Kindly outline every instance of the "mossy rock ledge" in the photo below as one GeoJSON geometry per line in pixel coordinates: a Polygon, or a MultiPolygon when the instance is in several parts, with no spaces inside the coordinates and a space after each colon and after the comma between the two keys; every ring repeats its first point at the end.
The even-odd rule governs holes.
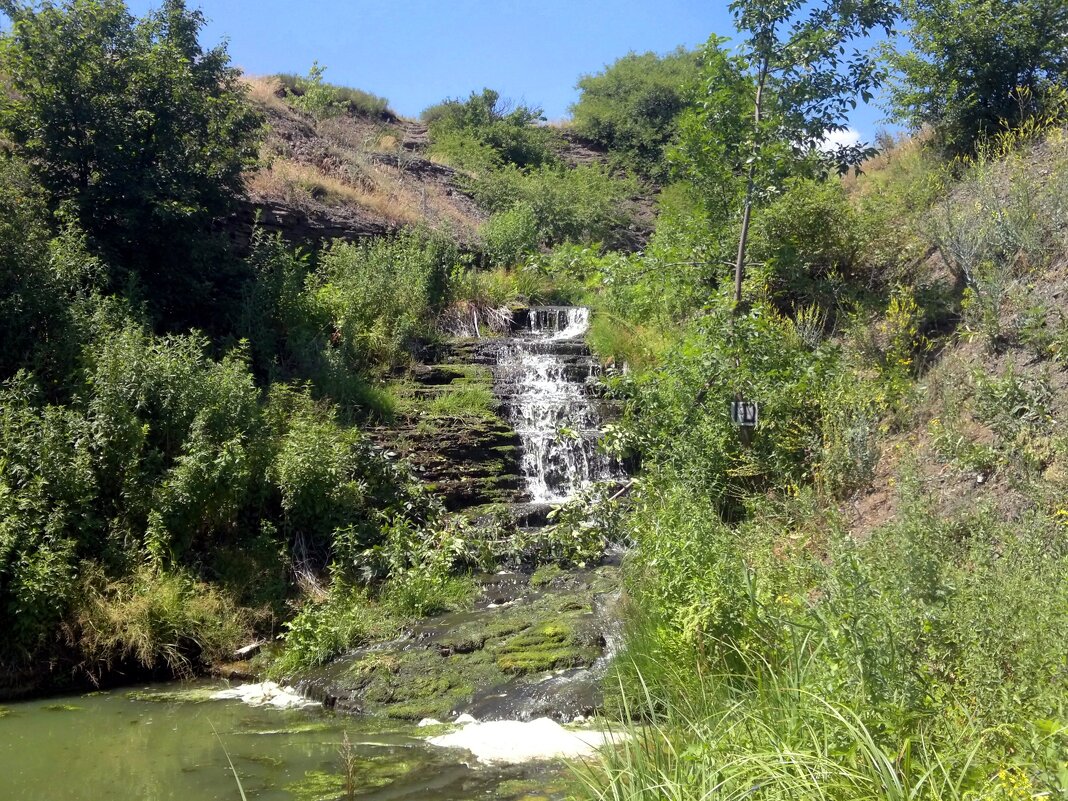
{"type": "Polygon", "coordinates": [[[447,510],[458,512],[494,504],[513,504],[523,499],[520,475],[520,438],[508,421],[494,392],[493,376],[486,356],[476,357],[468,348],[456,353],[447,347],[432,355],[451,361],[417,364],[393,387],[402,399],[393,422],[370,432],[378,444],[405,458],[428,489],[439,497],[447,510]],[[453,409],[449,400],[460,400],[453,409]]]}
{"type": "Polygon", "coordinates": [[[606,565],[588,571],[561,571],[548,585],[532,586],[529,575],[518,573],[488,577],[481,599],[474,609],[424,620],[393,642],[366,647],[296,679],[301,691],[339,711],[383,716],[414,721],[432,717],[446,722],[465,711],[481,719],[529,719],[546,715],[565,721],[592,714],[599,706],[606,633],[613,626],[613,604],[618,595],[618,566],[606,565]]]}

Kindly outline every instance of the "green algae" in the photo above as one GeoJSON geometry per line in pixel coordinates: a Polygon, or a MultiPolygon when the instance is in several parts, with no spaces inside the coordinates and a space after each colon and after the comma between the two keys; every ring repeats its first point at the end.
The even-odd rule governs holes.
{"type": "Polygon", "coordinates": [[[549,671],[556,669],[587,665],[597,658],[598,653],[581,642],[574,627],[565,623],[549,623],[519,634],[506,641],[497,651],[497,664],[504,673],[518,674],[549,671]]]}
{"type": "Polygon", "coordinates": [[[11,710],[5,707],[0,707],[0,719],[8,716],[11,714],[11,710]]]}
{"type": "MultiPolygon", "coordinates": [[[[516,603],[489,609],[458,612],[418,623],[412,637],[398,643],[352,657],[332,668],[326,687],[339,701],[339,708],[357,709],[368,716],[415,722],[424,718],[448,719],[478,697],[514,682],[531,682],[536,675],[550,671],[590,666],[604,650],[593,608],[594,596],[618,587],[618,568],[601,571],[542,570],[541,577],[552,587],[517,588],[516,603]]],[[[414,736],[425,736],[427,732],[417,731],[414,736]]]]}
{"type": "Polygon", "coordinates": [[[285,786],[285,790],[291,794],[297,801],[335,801],[341,797],[345,789],[345,778],[339,774],[333,774],[320,771],[308,771],[301,780],[285,786]]]}
{"type": "Polygon", "coordinates": [[[564,570],[554,563],[550,563],[542,566],[535,570],[530,579],[530,586],[537,588],[541,588],[549,585],[564,574],[564,570]]]}
{"type": "Polygon", "coordinates": [[[140,690],[130,691],[125,694],[126,698],[135,701],[155,703],[201,703],[212,700],[218,688],[208,688],[201,687],[188,689],[170,690],[140,690]]]}
{"type": "Polygon", "coordinates": [[[45,711],[54,712],[60,712],[81,711],[84,707],[69,704],[59,703],[52,704],[44,705],[40,708],[45,711]]]}
{"type": "Polygon", "coordinates": [[[386,787],[412,771],[416,765],[411,762],[389,758],[354,758],[348,766],[349,776],[338,773],[330,773],[323,771],[308,771],[300,781],[287,785],[284,789],[295,797],[296,801],[336,801],[342,797],[357,797],[370,791],[386,787]],[[346,793],[346,785],[351,785],[355,789],[351,796],[346,793]]]}

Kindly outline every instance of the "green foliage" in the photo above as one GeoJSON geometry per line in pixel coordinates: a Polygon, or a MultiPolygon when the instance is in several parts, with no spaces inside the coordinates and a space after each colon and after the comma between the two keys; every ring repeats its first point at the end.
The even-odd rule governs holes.
{"type": "Polygon", "coordinates": [[[336,584],[324,599],[307,603],[295,617],[286,624],[286,648],[271,668],[272,674],[282,677],[290,677],[300,671],[320,665],[344,651],[390,635],[397,631],[398,623],[369,601],[365,591],[336,584]]]}
{"type": "Polygon", "coordinates": [[[508,213],[519,207],[531,208],[538,227],[537,241],[549,244],[564,242],[615,244],[632,219],[626,201],[637,192],[632,181],[616,177],[598,165],[584,165],[569,169],[550,165],[526,171],[512,165],[481,175],[472,181],[472,192],[480,206],[493,213],[508,213]]]}
{"type": "Polygon", "coordinates": [[[643,489],[634,520],[642,568],[632,589],[636,614],[629,652],[619,667],[626,714],[645,718],[632,743],[609,757],[606,772],[588,775],[592,796],[602,798],[659,798],[666,787],[678,797],[692,797],[713,786],[743,789],[759,784],[770,797],[792,798],[816,793],[845,798],[994,798],[1008,766],[1014,785],[1028,786],[1030,794],[1061,791],[1067,744],[1060,716],[1064,677],[1045,637],[1068,625],[1059,573],[1068,554],[1051,518],[1040,516],[1012,525],[998,523],[985,508],[944,521],[906,477],[901,496],[902,516],[862,544],[841,537],[837,514],[807,492],[794,499],[754,500],[751,519],[734,530],[690,493],[659,483],[643,489]]]}
{"type": "Polygon", "coordinates": [[[57,379],[70,365],[65,362],[69,317],[62,301],[62,289],[48,262],[47,212],[42,192],[32,180],[25,165],[9,157],[0,156],[0,340],[5,343],[0,359],[0,379],[8,379],[21,367],[28,367],[57,379]]]}
{"type": "Polygon", "coordinates": [[[918,128],[932,126],[940,146],[953,155],[971,153],[979,142],[1057,108],[1060,93],[1068,88],[1068,64],[1063,43],[1068,33],[1068,12],[1058,0],[1031,0],[1025,3],[998,3],[985,0],[911,0],[904,5],[907,45],[887,53],[896,74],[890,98],[896,118],[918,128]]]}
{"type": "Polygon", "coordinates": [[[494,214],[483,227],[482,232],[486,257],[492,265],[502,267],[515,266],[527,255],[535,251],[539,243],[539,222],[534,208],[527,203],[519,201],[510,208],[494,214]]]}
{"type": "Polygon", "coordinates": [[[473,91],[467,100],[450,99],[424,110],[421,117],[428,123],[432,153],[457,167],[480,171],[511,165],[517,167],[534,167],[554,162],[553,145],[555,136],[551,129],[535,124],[543,120],[541,109],[512,103],[500,97],[498,92],[488,88],[479,93],[473,91]]]}
{"type": "Polygon", "coordinates": [[[812,479],[812,451],[820,445],[823,391],[839,366],[836,348],[826,341],[813,349],[799,334],[793,324],[768,305],[758,303],[745,315],[733,315],[729,296],[721,294],[711,312],[685,330],[662,364],[655,370],[619,377],[617,389],[631,399],[637,415],[632,426],[638,439],[636,445],[646,458],[668,470],[674,479],[721,508],[726,516],[737,513],[740,498],[761,487],[791,485],[812,479]],[[760,428],[753,442],[746,446],[726,412],[738,393],[760,404],[760,428]]]}
{"type": "Polygon", "coordinates": [[[574,128],[581,135],[605,147],[621,165],[646,177],[663,180],[668,172],[665,151],[676,135],[678,115],[687,107],[687,90],[697,77],[697,56],[681,47],[663,56],[650,52],[642,54],[630,53],[605,68],[600,74],[582,76],[578,83],[580,98],[571,108],[574,128]]]}
{"type": "Polygon", "coordinates": [[[225,593],[184,573],[158,573],[143,567],[121,580],[109,581],[99,568],[87,564],[80,579],[78,607],[72,623],[66,626],[71,644],[78,644],[91,674],[126,664],[151,668],[164,667],[177,675],[189,675],[195,666],[193,659],[202,664],[225,660],[248,638],[252,621],[247,612],[238,608],[225,593]]]}
{"type": "Polygon", "coordinates": [[[324,314],[333,332],[331,343],[346,364],[366,372],[376,365],[389,367],[407,361],[417,344],[430,335],[429,322],[445,299],[447,276],[458,259],[458,251],[453,243],[441,237],[410,229],[390,239],[382,239],[366,244],[336,243],[322,254],[310,290],[315,308],[324,314]]]}
{"type": "Polygon", "coordinates": [[[93,388],[84,411],[93,430],[101,508],[111,530],[141,542],[155,561],[184,560],[195,543],[203,546],[238,524],[246,505],[254,501],[255,478],[264,468],[264,453],[255,447],[262,434],[257,390],[240,351],[215,362],[205,354],[209,342],[201,336],[155,338],[131,324],[111,333],[89,354],[92,366],[86,382],[93,388]]]}
{"type": "Polygon", "coordinates": [[[359,430],[337,425],[332,409],[316,406],[305,396],[279,390],[272,399],[271,413],[283,431],[275,460],[270,468],[270,478],[280,493],[282,531],[292,543],[297,558],[311,567],[321,567],[332,561],[344,572],[354,573],[362,551],[383,541],[385,526],[392,510],[401,511],[423,520],[432,513],[432,506],[411,483],[403,468],[381,454],[359,430]]]}
{"type": "Polygon", "coordinates": [[[98,488],[90,446],[92,432],[85,418],[72,409],[37,406],[37,395],[24,375],[5,388],[0,399],[0,605],[8,634],[0,650],[0,662],[26,659],[39,649],[67,611],[76,575],[77,533],[93,526],[92,500],[98,488]]]}
{"type": "Polygon", "coordinates": [[[834,307],[840,299],[843,283],[856,278],[855,267],[859,248],[857,216],[848,201],[840,182],[798,179],[787,182],[784,192],[756,215],[750,248],[753,260],[760,263],[757,272],[771,297],[782,307],[801,307],[814,302],[824,307],[834,307]]]}
{"type": "Polygon", "coordinates": [[[71,0],[61,3],[28,4],[11,0],[0,7],[13,24],[0,43],[0,70],[7,74],[12,90],[0,99],[0,127],[46,189],[51,207],[79,224],[93,243],[117,261],[111,265],[113,286],[127,283],[122,268],[132,270],[157,308],[190,307],[203,297],[204,266],[193,257],[212,217],[225,213],[241,184],[242,172],[255,162],[261,118],[245,103],[245,90],[223,47],[204,50],[197,40],[205,18],[179,0],[169,0],[142,19],[132,17],[121,0],[71,0]]]}
{"type": "Polygon", "coordinates": [[[323,79],[326,68],[314,61],[306,77],[280,73],[276,77],[293,105],[320,120],[347,113],[359,116],[382,118],[391,116],[387,99],[358,89],[330,84],[323,79]]]}
{"type": "Polygon", "coordinates": [[[1063,246],[1065,210],[1068,206],[1068,199],[1061,176],[1068,175],[1068,152],[1062,131],[1050,130],[1043,145],[1051,181],[1035,174],[1029,150],[1037,129],[1025,129],[982,146],[975,158],[962,163],[963,171],[952,191],[946,191],[928,221],[929,236],[966,286],[961,310],[967,329],[994,348],[1003,337],[1002,323],[1013,303],[1014,284],[1048,265],[1063,246]]]}

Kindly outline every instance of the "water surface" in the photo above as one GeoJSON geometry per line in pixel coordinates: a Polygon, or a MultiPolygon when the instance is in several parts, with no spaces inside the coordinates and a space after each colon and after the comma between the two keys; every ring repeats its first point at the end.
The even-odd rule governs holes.
{"type": "Polygon", "coordinates": [[[17,801],[239,801],[241,796],[225,755],[230,755],[248,798],[263,801],[314,801],[343,798],[341,746],[346,735],[351,743],[358,798],[371,800],[454,801],[477,799],[559,798],[566,769],[558,765],[497,769],[468,766],[466,752],[433,748],[422,741],[414,727],[393,721],[334,715],[321,709],[287,710],[249,707],[238,701],[209,701],[210,692],[224,685],[203,682],[194,684],[174,684],[9,704],[0,717],[0,800],[17,801]]]}

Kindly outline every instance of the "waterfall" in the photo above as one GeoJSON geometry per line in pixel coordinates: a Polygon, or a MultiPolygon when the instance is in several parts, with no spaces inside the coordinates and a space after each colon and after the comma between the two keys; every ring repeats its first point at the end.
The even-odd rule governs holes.
{"type": "Polygon", "coordinates": [[[589,327],[589,309],[581,307],[546,307],[531,307],[517,334],[500,349],[497,372],[507,387],[509,416],[521,442],[521,470],[524,487],[532,502],[557,504],[568,501],[593,482],[620,476],[619,466],[597,448],[603,417],[597,381],[599,366],[583,340],[589,327]]]}

